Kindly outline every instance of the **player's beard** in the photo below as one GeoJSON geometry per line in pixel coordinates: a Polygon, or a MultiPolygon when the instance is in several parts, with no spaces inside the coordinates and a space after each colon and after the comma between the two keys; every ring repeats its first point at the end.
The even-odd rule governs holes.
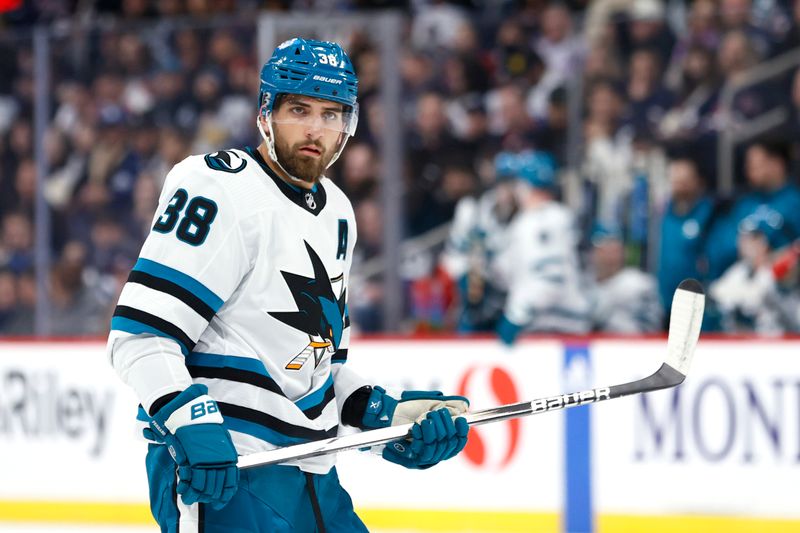
{"type": "Polygon", "coordinates": [[[323,174],[332,156],[327,154],[327,149],[318,142],[310,143],[309,141],[298,143],[291,147],[279,138],[275,138],[275,150],[278,161],[289,174],[294,177],[308,183],[315,183],[323,174]],[[313,144],[320,152],[320,156],[316,158],[304,155],[299,151],[301,147],[310,145],[308,144],[313,144]]]}

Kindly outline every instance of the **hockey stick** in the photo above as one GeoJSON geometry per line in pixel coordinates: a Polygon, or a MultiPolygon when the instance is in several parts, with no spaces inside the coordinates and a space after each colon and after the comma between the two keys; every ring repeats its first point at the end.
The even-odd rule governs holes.
{"type": "MultiPolygon", "coordinates": [[[[478,425],[546,412],[674,387],[682,383],[687,375],[699,336],[704,307],[704,294],[701,285],[691,278],[681,282],[673,298],[667,345],[667,359],[655,373],[645,378],[624,384],[543,398],[482,410],[464,415],[469,425],[478,425]]],[[[354,434],[315,441],[242,456],[238,460],[239,469],[279,463],[387,443],[407,436],[413,424],[403,424],[354,434]]]]}

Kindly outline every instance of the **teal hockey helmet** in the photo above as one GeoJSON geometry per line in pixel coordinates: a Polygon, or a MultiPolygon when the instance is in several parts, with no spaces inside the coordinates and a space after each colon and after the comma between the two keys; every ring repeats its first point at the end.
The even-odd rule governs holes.
{"type": "Polygon", "coordinates": [[[516,171],[517,163],[517,156],[512,152],[506,151],[502,151],[495,156],[494,161],[496,180],[501,181],[507,180],[515,177],[517,173],[516,171]]]}
{"type": "Polygon", "coordinates": [[[532,150],[526,150],[517,154],[516,169],[516,176],[521,180],[536,188],[543,189],[553,189],[556,185],[556,170],[557,166],[553,157],[547,152],[532,150]]]}
{"type": "Polygon", "coordinates": [[[323,99],[339,103],[344,106],[344,119],[337,129],[342,135],[338,148],[328,165],[329,167],[339,157],[349,137],[355,133],[358,120],[357,90],[358,82],[353,66],[348,56],[338,43],[298,38],[294,38],[284,42],[277,47],[268,61],[262,67],[260,75],[258,128],[267,144],[272,159],[278,163],[274,150],[272,126],[272,114],[274,106],[280,95],[291,94],[323,99]],[[262,129],[262,117],[269,130],[269,135],[262,129]]]}

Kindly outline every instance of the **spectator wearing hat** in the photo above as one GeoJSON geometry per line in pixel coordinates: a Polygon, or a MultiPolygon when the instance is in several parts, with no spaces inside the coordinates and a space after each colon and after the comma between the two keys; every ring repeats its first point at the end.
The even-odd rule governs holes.
{"type": "Polygon", "coordinates": [[[659,56],[661,64],[667,64],[673,49],[676,39],[670,28],[666,23],[666,15],[664,3],[660,0],[636,0],[629,3],[627,11],[623,14],[621,23],[617,25],[617,37],[623,57],[629,59],[634,51],[643,48],[647,48],[655,50],[659,56]]]}
{"type": "Polygon", "coordinates": [[[625,250],[621,233],[618,229],[611,227],[597,226],[591,237],[592,247],[591,255],[592,271],[591,281],[592,321],[592,330],[601,332],[623,334],[640,334],[657,332],[662,329],[663,312],[658,293],[656,280],[652,275],[635,268],[625,266],[625,250]]]}

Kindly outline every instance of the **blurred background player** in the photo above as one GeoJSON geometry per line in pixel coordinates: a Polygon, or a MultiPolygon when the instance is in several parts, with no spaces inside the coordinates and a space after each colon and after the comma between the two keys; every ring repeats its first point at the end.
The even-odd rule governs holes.
{"type": "Polygon", "coordinates": [[[592,297],[592,330],[601,332],[625,334],[641,334],[661,331],[663,315],[655,278],[637,268],[625,266],[625,250],[621,233],[613,228],[598,226],[593,233],[592,238],[591,264],[593,276],[590,283],[590,293],[592,297]]]}
{"type": "Polygon", "coordinates": [[[521,331],[552,332],[571,334],[587,333],[590,329],[589,302],[582,288],[578,254],[579,236],[573,212],[555,199],[556,167],[554,159],[546,152],[524,151],[517,155],[515,192],[519,209],[509,228],[509,242],[499,261],[508,282],[508,296],[497,331],[502,341],[508,344],[513,343],[521,331]]]}
{"type": "Polygon", "coordinates": [[[508,246],[508,228],[513,216],[517,213],[517,204],[514,194],[514,178],[516,174],[517,156],[510,152],[500,152],[494,159],[495,182],[478,197],[464,197],[457,205],[448,240],[441,261],[446,271],[458,286],[460,302],[457,330],[461,332],[480,331],[493,331],[502,312],[508,288],[497,262],[504,248],[508,246]]]}
{"type": "Polygon", "coordinates": [[[296,531],[341,532],[367,531],[337,477],[334,454],[238,471],[237,456],[335,436],[341,424],[364,430],[412,422],[411,437],[374,449],[386,460],[414,469],[427,468],[456,455],[465,446],[468,427],[463,417],[451,418],[467,411],[467,398],[430,391],[407,391],[395,396],[373,386],[346,365],[350,334],[347,291],[356,236],[354,211],[345,194],[324,175],[354,133],[358,119],[357,82],[350,59],[337,43],[292,38],[278,46],[261,72],[257,127],[263,142],[256,148],[223,150],[182,160],[167,175],[151,230],[115,308],[107,350],[114,368],[142,401],[138,418],[148,441],[147,470],[153,515],[164,532],[296,531]]]}
{"type": "Polygon", "coordinates": [[[756,333],[764,335],[778,335],[787,331],[797,317],[786,314],[785,297],[778,288],[773,268],[773,253],[777,243],[785,242],[783,220],[772,211],[763,209],[743,219],[739,225],[737,243],[739,259],[725,271],[721,277],[710,284],[709,295],[719,312],[722,327],[726,332],[741,333],[756,333]]]}

